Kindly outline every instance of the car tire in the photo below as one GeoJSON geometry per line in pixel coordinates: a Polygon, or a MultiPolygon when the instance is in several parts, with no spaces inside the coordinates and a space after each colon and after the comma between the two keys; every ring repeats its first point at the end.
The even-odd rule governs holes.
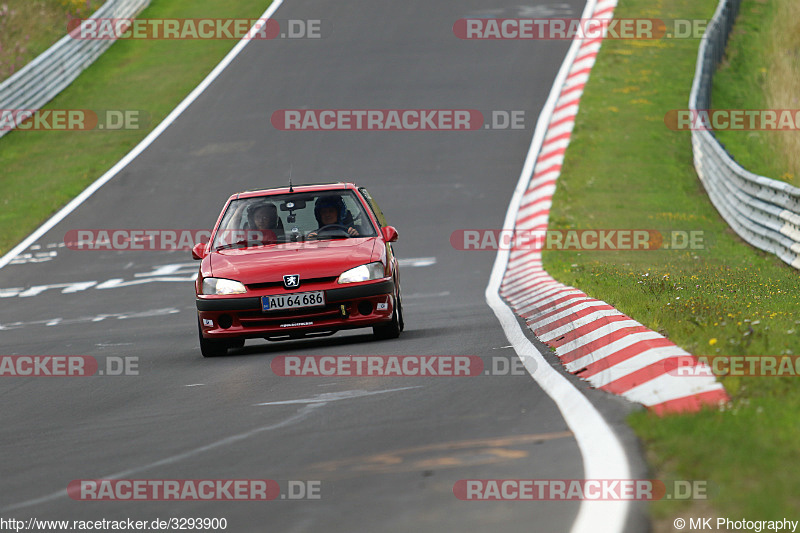
{"type": "Polygon", "coordinates": [[[399,299],[395,296],[395,304],[391,322],[386,325],[381,325],[373,326],[373,331],[375,338],[380,340],[387,339],[393,339],[398,338],[404,327],[402,312],[402,305],[399,299]]]}
{"type": "Polygon", "coordinates": [[[198,320],[198,330],[201,353],[205,358],[223,356],[227,354],[229,343],[226,341],[213,340],[205,339],[202,334],[202,330],[198,320]]]}
{"type": "Polygon", "coordinates": [[[402,302],[401,298],[398,298],[397,303],[398,301],[397,305],[399,316],[399,328],[400,332],[404,331],[404,318],[402,306],[402,302]]]}

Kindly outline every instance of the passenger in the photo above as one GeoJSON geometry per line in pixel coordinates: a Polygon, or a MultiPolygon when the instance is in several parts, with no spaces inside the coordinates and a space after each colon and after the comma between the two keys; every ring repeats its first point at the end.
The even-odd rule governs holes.
{"type": "Polygon", "coordinates": [[[282,222],[278,215],[277,207],[273,203],[269,202],[255,204],[243,202],[237,209],[232,220],[239,220],[237,226],[246,232],[246,240],[251,241],[260,241],[267,244],[271,244],[284,241],[284,232],[282,222]],[[247,210],[246,219],[243,214],[247,210]]]}

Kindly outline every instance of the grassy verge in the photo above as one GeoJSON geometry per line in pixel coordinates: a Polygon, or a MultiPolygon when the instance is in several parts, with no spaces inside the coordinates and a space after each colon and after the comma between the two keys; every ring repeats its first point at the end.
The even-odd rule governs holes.
{"type": "MultiPolygon", "coordinates": [[[[766,90],[770,107],[778,109],[800,109],[800,3],[789,0],[784,0],[778,4],[776,14],[772,24],[773,28],[769,60],[770,67],[766,90]]],[[[794,131],[777,137],[782,153],[786,160],[789,176],[786,178],[792,180],[795,185],[800,184],[800,132],[794,131]]]]}
{"type": "Polygon", "coordinates": [[[70,18],[79,18],[88,16],[103,4],[106,0],[3,0],[0,4],[0,81],[4,80],[48,48],[66,34],[67,23],[70,18]]]}
{"type": "MultiPolygon", "coordinates": [[[[713,107],[719,109],[798,109],[798,94],[800,90],[800,37],[797,33],[800,29],[800,5],[792,0],[782,0],[774,2],[744,1],[728,47],[726,57],[714,79],[713,107]]],[[[717,132],[717,136],[739,163],[754,173],[800,185],[800,131],[751,131],[731,130],[717,132]]]]}
{"type": "MultiPolygon", "coordinates": [[[[46,109],[124,109],[145,111],[150,120],[141,129],[112,131],[14,131],[0,139],[0,164],[3,188],[0,192],[0,255],[8,250],[108,169],[142,139],[202,80],[235,44],[235,40],[121,40],[113,45],[69,87],[48,105],[46,109]]],[[[215,0],[155,0],[140,16],[144,18],[241,17],[258,18],[269,4],[269,0],[232,0],[222,3],[215,0]]]]}
{"type": "MultiPolygon", "coordinates": [[[[800,322],[795,312],[800,304],[800,275],[776,258],[749,247],[730,231],[710,203],[692,165],[690,133],[671,131],[663,123],[667,111],[686,108],[699,44],[697,40],[611,41],[604,44],[583,99],[551,214],[551,228],[628,228],[703,232],[704,245],[700,249],[623,252],[545,252],[544,265],[553,276],[611,304],[696,355],[770,355],[800,353],[800,322]]],[[[729,377],[722,380],[734,400],[726,410],[662,418],[639,412],[629,420],[644,442],[657,478],[707,480],[711,488],[709,501],[688,502],[662,501],[652,507],[661,529],[674,530],[667,518],[716,515],[752,519],[769,519],[799,515],[800,504],[794,495],[800,493],[800,462],[798,458],[800,390],[795,378],[729,377]]],[[[718,0],[621,0],[615,14],[617,18],[710,19],[718,0]]]]}

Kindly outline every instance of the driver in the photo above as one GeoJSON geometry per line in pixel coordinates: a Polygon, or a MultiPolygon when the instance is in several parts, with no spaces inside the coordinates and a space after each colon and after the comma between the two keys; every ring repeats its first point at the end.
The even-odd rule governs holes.
{"type": "Polygon", "coordinates": [[[314,211],[315,216],[319,225],[318,229],[309,233],[308,238],[317,238],[320,231],[327,226],[339,226],[346,231],[348,235],[355,237],[361,235],[356,227],[349,212],[346,208],[344,202],[340,196],[323,196],[316,201],[314,211]]]}

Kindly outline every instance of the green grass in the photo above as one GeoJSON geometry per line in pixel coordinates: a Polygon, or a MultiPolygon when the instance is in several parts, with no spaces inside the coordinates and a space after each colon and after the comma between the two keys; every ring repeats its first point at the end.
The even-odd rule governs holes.
{"type": "MultiPolygon", "coordinates": [[[[213,68],[235,44],[236,40],[121,40],[113,45],[69,87],[47,105],[45,109],[129,109],[146,111],[150,121],[142,129],[113,131],[14,131],[0,139],[0,207],[0,254],[4,253],[111,167],[155,127],[213,68]]],[[[230,0],[223,3],[213,0],[153,0],[150,7],[141,13],[141,18],[160,18],[227,17],[258,18],[269,4],[269,0],[230,0]]]]}
{"type": "MultiPolygon", "coordinates": [[[[551,214],[550,228],[617,228],[704,231],[704,249],[619,252],[587,252],[547,251],[543,255],[544,266],[554,277],[612,305],[697,355],[800,354],[800,322],[794,311],[800,307],[800,275],[775,257],[756,250],[735,236],[713,208],[693,168],[689,132],[673,132],[663,123],[666,112],[687,107],[699,40],[628,41],[606,40],[586,89],[551,214]]],[[[799,515],[800,463],[798,459],[800,388],[796,379],[730,377],[722,380],[732,397],[732,406],[726,410],[660,418],[648,413],[636,413],[629,421],[643,441],[659,479],[702,479],[717,487],[708,502],[682,503],[665,500],[652,506],[656,517],[699,515],[709,504],[719,515],[759,519],[799,515]]],[[[614,16],[618,18],[710,19],[718,0],[621,0],[614,16]]]]}
{"type": "MultiPolygon", "coordinates": [[[[770,109],[766,96],[767,67],[770,63],[769,53],[772,37],[770,29],[774,24],[777,11],[776,2],[766,2],[744,1],[725,58],[714,78],[714,87],[712,107],[716,109],[770,109]]],[[[717,138],[743,167],[754,173],[776,179],[793,182],[795,177],[788,169],[775,135],[797,135],[797,132],[723,130],[716,133],[717,138]]]]}
{"type": "Polygon", "coordinates": [[[0,4],[0,81],[4,80],[48,48],[66,34],[67,22],[71,17],[79,18],[88,16],[103,4],[105,0],[42,0],[3,0],[0,4]]]}

